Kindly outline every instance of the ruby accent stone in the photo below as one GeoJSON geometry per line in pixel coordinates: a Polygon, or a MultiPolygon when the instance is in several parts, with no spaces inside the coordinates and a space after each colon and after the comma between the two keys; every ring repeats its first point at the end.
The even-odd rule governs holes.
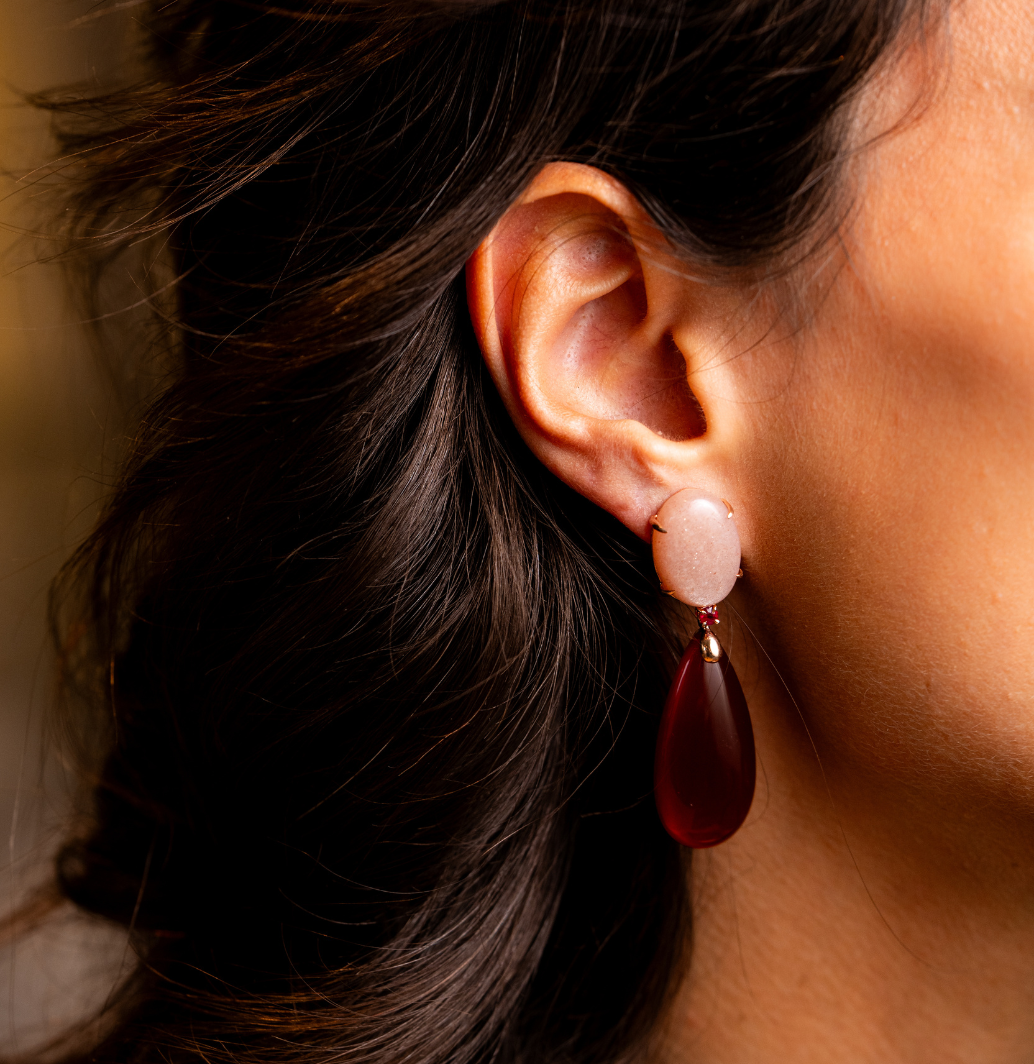
{"type": "Polygon", "coordinates": [[[694,636],[686,648],[665,703],[658,739],[655,764],[655,800],[664,829],[677,841],[692,848],[706,848],[725,841],[741,826],[750,808],[755,788],[755,749],[751,721],[739,681],[725,653],[718,662],[707,662],[702,657],[699,637],[694,636]]]}

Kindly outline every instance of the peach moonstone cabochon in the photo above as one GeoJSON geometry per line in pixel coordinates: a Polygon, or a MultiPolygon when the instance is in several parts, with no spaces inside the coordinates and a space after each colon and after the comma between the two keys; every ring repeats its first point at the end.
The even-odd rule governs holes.
{"type": "Polygon", "coordinates": [[[727,504],[720,499],[687,487],[671,496],[659,510],[654,524],[666,531],[660,533],[655,526],[652,538],[653,560],[662,588],[674,593],[674,597],[691,606],[701,607],[718,603],[727,596],[736,582],[741,556],[739,535],[727,504]]]}

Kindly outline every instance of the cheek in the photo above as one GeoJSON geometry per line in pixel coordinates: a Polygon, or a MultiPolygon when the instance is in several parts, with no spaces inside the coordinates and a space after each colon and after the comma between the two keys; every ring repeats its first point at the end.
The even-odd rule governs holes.
{"type": "MultiPolygon", "coordinates": [[[[945,795],[982,791],[1034,804],[1034,78],[1014,54],[980,51],[996,35],[973,31],[960,18],[955,21],[952,80],[919,120],[883,140],[866,157],[858,214],[848,239],[849,258],[792,354],[775,347],[751,362],[754,394],[768,373],[770,396],[750,408],[752,521],[744,547],[765,636],[799,696],[809,724],[825,753],[929,785],[943,780],[945,795]]],[[[1034,25],[1028,15],[1021,29],[1034,49],[1034,25]]]]}
{"type": "MultiPolygon", "coordinates": [[[[904,314],[874,302],[870,280],[843,274],[815,327],[793,356],[794,373],[780,393],[754,407],[751,496],[756,500],[746,556],[762,608],[758,615],[827,756],[833,755],[902,777],[936,775],[951,790],[967,775],[972,785],[1014,794],[1034,778],[1034,554],[1031,534],[1034,505],[1034,371],[1025,347],[985,328],[980,316],[955,321],[914,299],[904,314]]],[[[753,381],[764,379],[758,368],[767,356],[773,383],[791,359],[787,353],[773,348],[754,359],[753,381]]]]}

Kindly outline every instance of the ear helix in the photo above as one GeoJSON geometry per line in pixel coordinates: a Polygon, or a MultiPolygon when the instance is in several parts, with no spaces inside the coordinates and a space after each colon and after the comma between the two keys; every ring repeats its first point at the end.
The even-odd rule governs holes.
{"type": "Polygon", "coordinates": [[[741,826],[750,808],[755,786],[755,753],[752,726],[739,681],[711,626],[718,625],[716,605],[732,590],[740,571],[740,542],[731,507],[722,500],[688,487],[671,496],[651,520],[654,563],[664,592],[695,608],[699,628],[686,648],[667,697],[660,726],[655,761],[655,798],[660,817],[668,833],[682,844],[698,849],[725,841],[741,826]]]}

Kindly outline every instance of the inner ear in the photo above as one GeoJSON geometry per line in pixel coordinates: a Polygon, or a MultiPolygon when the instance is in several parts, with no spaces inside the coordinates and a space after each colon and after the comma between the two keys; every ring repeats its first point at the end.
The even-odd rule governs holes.
{"type": "Polygon", "coordinates": [[[706,432],[706,417],[688,382],[688,373],[684,358],[675,343],[670,333],[665,333],[657,352],[655,362],[656,374],[652,379],[644,373],[639,379],[640,398],[633,402],[621,416],[637,420],[663,438],[676,441],[685,440],[701,436],[706,432]]]}

